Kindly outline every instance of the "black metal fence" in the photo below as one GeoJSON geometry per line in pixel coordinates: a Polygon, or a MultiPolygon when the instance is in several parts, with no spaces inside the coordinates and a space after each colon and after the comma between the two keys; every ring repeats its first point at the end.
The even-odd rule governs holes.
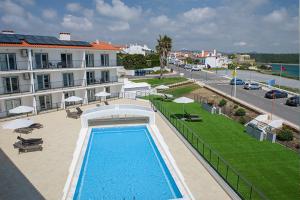
{"type": "Polygon", "coordinates": [[[155,108],[161,112],[178,131],[193,147],[210,165],[231,187],[242,199],[255,199],[264,200],[269,199],[252,184],[238,173],[231,165],[214,150],[213,150],[211,146],[203,141],[197,134],[186,125],[184,121],[177,117],[176,113],[173,113],[160,101],[150,98],[150,100],[155,108]]]}

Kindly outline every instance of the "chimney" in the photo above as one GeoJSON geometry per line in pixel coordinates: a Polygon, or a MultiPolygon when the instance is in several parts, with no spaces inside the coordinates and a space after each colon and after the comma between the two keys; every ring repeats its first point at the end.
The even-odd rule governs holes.
{"type": "Polygon", "coordinates": [[[213,52],[214,56],[218,55],[216,53],[216,49],[214,49],[213,52]]]}
{"type": "Polygon", "coordinates": [[[204,50],[202,50],[201,56],[204,57],[204,50]]]}
{"type": "Polygon", "coordinates": [[[16,33],[12,30],[2,30],[2,34],[14,34],[16,33]]]}
{"type": "Polygon", "coordinates": [[[70,41],[71,39],[71,34],[66,32],[61,32],[59,35],[59,39],[61,40],[70,41]]]}
{"type": "Polygon", "coordinates": [[[97,38],[96,43],[97,44],[99,44],[99,40],[97,38]]]}

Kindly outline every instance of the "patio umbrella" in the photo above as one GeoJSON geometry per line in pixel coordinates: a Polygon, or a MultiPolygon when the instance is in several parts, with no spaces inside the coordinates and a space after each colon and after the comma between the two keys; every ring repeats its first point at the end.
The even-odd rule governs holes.
{"type": "Polygon", "coordinates": [[[16,129],[28,127],[33,124],[35,123],[32,120],[28,119],[17,119],[12,121],[11,121],[7,123],[2,126],[5,129],[16,129]]]}
{"type": "Polygon", "coordinates": [[[188,103],[193,103],[194,101],[195,100],[185,97],[181,97],[179,98],[175,98],[177,99],[173,100],[173,102],[178,103],[184,104],[183,105],[183,114],[185,110],[184,109],[184,105],[188,103]]]}
{"type": "Polygon", "coordinates": [[[82,101],[82,98],[80,97],[74,96],[72,96],[67,98],[63,101],[68,102],[75,102],[82,101]]]}
{"type": "Polygon", "coordinates": [[[164,85],[160,85],[156,87],[155,88],[159,90],[164,90],[169,89],[169,86],[164,85]]]}
{"type": "Polygon", "coordinates": [[[111,95],[111,94],[105,91],[100,92],[95,94],[96,97],[101,97],[99,98],[104,97],[105,97],[106,100],[106,97],[111,95]]]}
{"type": "Polygon", "coordinates": [[[16,107],[12,109],[9,110],[9,113],[14,114],[28,113],[33,111],[34,109],[33,107],[27,106],[19,106],[17,107],[16,107]]]}

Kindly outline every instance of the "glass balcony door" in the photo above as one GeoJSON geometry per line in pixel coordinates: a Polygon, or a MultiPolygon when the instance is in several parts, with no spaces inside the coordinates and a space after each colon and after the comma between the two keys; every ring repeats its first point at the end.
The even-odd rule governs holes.
{"type": "Polygon", "coordinates": [[[0,70],[4,71],[11,70],[15,70],[17,69],[16,58],[16,54],[14,53],[7,53],[5,54],[1,53],[0,56],[0,70]]]}
{"type": "Polygon", "coordinates": [[[21,106],[21,99],[9,99],[11,100],[6,100],[5,103],[5,107],[7,112],[11,109],[15,108],[16,107],[21,106]]]}
{"type": "Polygon", "coordinates": [[[109,71],[101,71],[101,82],[105,82],[103,83],[109,82],[109,71]]]}
{"type": "MultiPolygon", "coordinates": [[[[64,98],[67,99],[68,97],[75,96],[75,91],[69,91],[64,93],[64,98]]],[[[75,104],[74,102],[65,102],[66,107],[67,106],[75,104]]]]}
{"type": "Polygon", "coordinates": [[[46,53],[35,53],[35,60],[36,68],[39,69],[48,68],[49,64],[48,59],[48,54],[46,53]]]}
{"type": "Polygon", "coordinates": [[[69,68],[73,67],[72,58],[72,54],[61,54],[62,69],[63,68],[69,68]]]}
{"type": "Polygon", "coordinates": [[[63,76],[63,86],[66,87],[70,87],[74,86],[74,78],[73,73],[64,73],[63,76]]]}
{"type": "Polygon", "coordinates": [[[47,110],[52,108],[52,104],[51,95],[45,95],[43,96],[39,96],[39,102],[41,111],[42,110],[47,110]]]}
{"type": "Polygon", "coordinates": [[[44,75],[37,75],[38,86],[38,90],[42,90],[49,89],[51,88],[50,81],[50,75],[46,74],[42,74],[44,75]]]}
{"type": "Polygon", "coordinates": [[[20,92],[19,87],[19,82],[18,77],[6,77],[2,80],[4,80],[5,93],[13,93],[20,92]]]}
{"type": "Polygon", "coordinates": [[[95,88],[91,89],[88,89],[87,92],[87,97],[89,102],[95,101],[96,100],[95,93],[95,88]]]}
{"type": "Polygon", "coordinates": [[[109,54],[101,54],[101,66],[109,66],[109,54]]]}
{"type": "Polygon", "coordinates": [[[94,84],[95,82],[95,72],[93,71],[89,71],[91,72],[86,72],[87,85],[94,84]]]}
{"type": "Polygon", "coordinates": [[[86,54],[85,57],[86,67],[94,67],[94,55],[92,54],[86,54]]]}

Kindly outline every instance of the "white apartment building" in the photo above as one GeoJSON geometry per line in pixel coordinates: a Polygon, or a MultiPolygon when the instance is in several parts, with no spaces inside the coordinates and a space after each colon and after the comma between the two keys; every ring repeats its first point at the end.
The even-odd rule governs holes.
{"type": "Polygon", "coordinates": [[[154,52],[154,51],[150,49],[147,45],[142,46],[137,44],[130,44],[129,46],[122,49],[123,53],[130,54],[140,54],[145,56],[146,55],[154,52]]]}
{"type": "Polygon", "coordinates": [[[34,112],[37,113],[47,110],[57,108],[64,108],[69,105],[63,100],[70,96],[77,96],[83,98],[83,104],[96,100],[95,94],[104,90],[112,94],[110,96],[118,96],[124,83],[119,80],[117,70],[121,67],[116,65],[116,55],[119,49],[108,43],[102,42],[96,42],[90,43],[82,41],[72,41],[70,33],[61,33],[59,38],[48,36],[22,35],[9,32],[2,32],[0,38],[0,117],[4,117],[9,115],[8,111],[13,108],[22,105],[30,106],[34,107],[34,112]]]}

